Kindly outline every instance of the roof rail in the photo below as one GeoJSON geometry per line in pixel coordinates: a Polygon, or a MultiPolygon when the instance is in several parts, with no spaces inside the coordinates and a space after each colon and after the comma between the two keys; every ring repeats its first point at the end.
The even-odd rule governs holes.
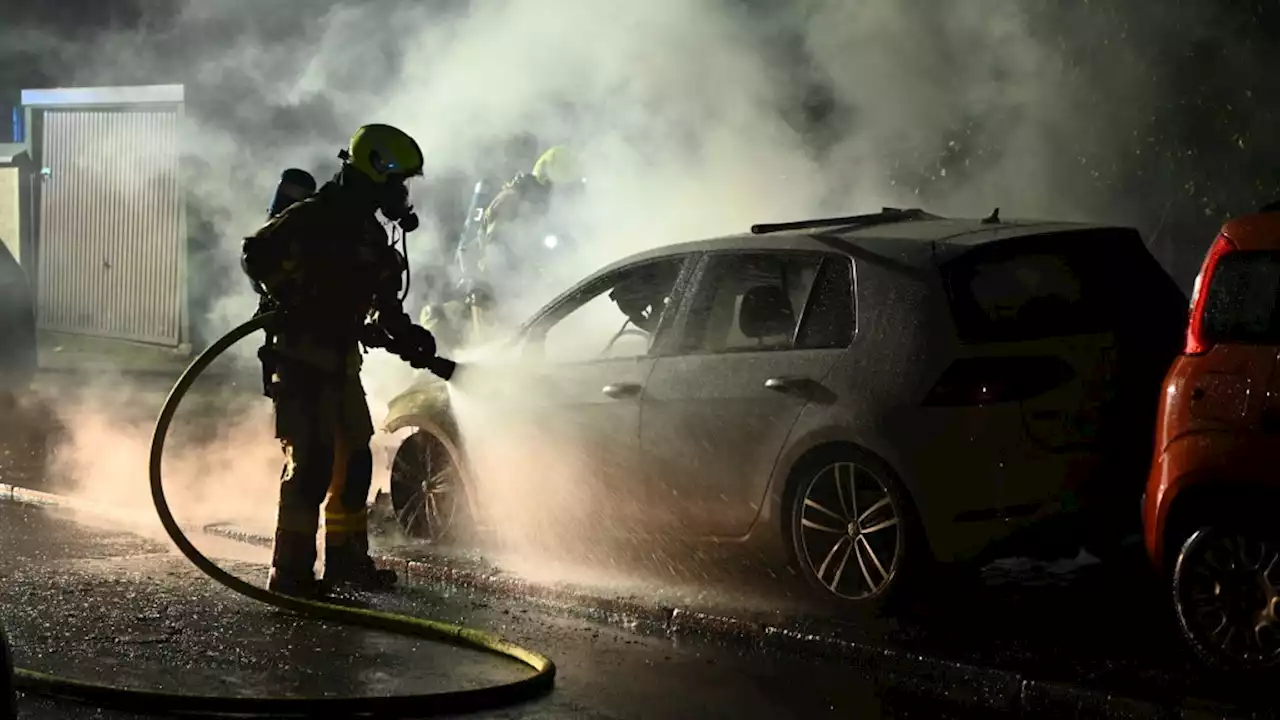
{"type": "Polygon", "coordinates": [[[836,227],[846,228],[863,227],[914,220],[929,219],[935,217],[918,208],[905,209],[895,208],[883,208],[881,212],[861,215],[806,220],[781,223],[758,224],[751,226],[751,233],[757,235],[777,232],[815,228],[836,227]]]}

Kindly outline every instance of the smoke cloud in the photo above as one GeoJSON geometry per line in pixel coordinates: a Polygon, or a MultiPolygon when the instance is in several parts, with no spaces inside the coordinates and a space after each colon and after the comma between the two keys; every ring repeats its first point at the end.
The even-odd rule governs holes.
{"type": "MultiPolygon", "coordinates": [[[[9,52],[40,53],[49,75],[64,85],[182,82],[188,85],[188,188],[219,239],[202,279],[217,301],[209,314],[210,333],[232,326],[250,303],[234,262],[237,239],[257,225],[280,168],[300,164],[322,177],[337,168],[334,154],[357,124],[389,121],[415,134],[429,157],[429,181],[417,189],[421,206],[433,192],[432,180],[477,170],[478,150],[516,130],[533,131],[545,145],[570,140],[586,157],[594,192],[583,212],[591,221],[591,252],[581,272],[628,252],[681,239],[738,231],[752,222],[824,212],[857,212],[890,203],[975,215],[1001,204],[1007,215],[1116,216],[1151,225],[1144,198],[1097,181],[1151,148],[1155,112],[1177,95],[1176,59],[1236,28],[1241,14],[1214,0],[1195,0],[1155,11],[1134,2],[1095,8],[1049,0],[986,0],[945,7],[921,0],[805,0],[785,5],[731,0],[659,1],[633,7],[582,0],[421,3],[261,2],[230,0],[217,3],[132,3],[115,30],[77,32],[74,42],[18,25],[0,36],[9,52]]],[[[411,238],[417,267],[438,263],[439,229],[430,225],[411,238]]],[[[1222,62],[1237,70],[1271,51],[1237,49],[1222,62]]]]}

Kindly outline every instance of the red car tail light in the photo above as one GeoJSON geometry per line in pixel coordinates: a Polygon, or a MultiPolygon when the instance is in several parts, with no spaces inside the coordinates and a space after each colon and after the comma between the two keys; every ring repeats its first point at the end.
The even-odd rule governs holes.
{"type": "Polygon", "coordinates": [[[1194,285],[1192,296],[1192,306],[1184,351],[1188,355],[1200,355],[1209,351],[1213,345],[1204,336],[1204,315],[1209,293],[1209,289],[1215,271],[1222,258],[1238,248],[1224,235],[1220,234],[1207,253],[1194,285]]]}
{"type": "Polygon", "coordinates": [[[976,406],[1029,399],[1065,384],[1076,377],[1075,371],[1062,359],[1055,357],[1005,357],[968,358],[956,360],[943,373],[922,403],[927,406],[976,406]]]}

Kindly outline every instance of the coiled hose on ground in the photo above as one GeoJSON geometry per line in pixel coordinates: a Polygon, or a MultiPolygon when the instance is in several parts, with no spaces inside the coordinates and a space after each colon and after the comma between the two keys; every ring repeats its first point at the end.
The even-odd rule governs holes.
{"type": "MultiPolygon", "coordinates": [[[[177,408],[196,379],[215,359],[240,340],[267,327],[274,315],[266,312],[230,331],[197,357],[173,386],[156,422],[149,458],[150,485],[155,508],[166,532],[182,554],[210,578],[237,593],[269,605],[312,618],[477,649],[522,662],[532,669],[532,675],[511,683],[478,688],[425,694],[381,697],[240,697],[196,695],[125,688],[82,682],[17,667],[13,678],[19,691],[80,702],[99,707],[150,714],[164,714],[191,717],[387,717],[404,718],[466,713],[516,704],[541,696],[552,690],[556,669],[551,659],[485,632],[437,621],[285,596],[267,591],[227,573],[202,554],[181,531],[168,506],[163,487],[161,468],[165,439],[177,408]]],[[[0,719],[4,718],[4,697],[0,697],[0,719]]]]}

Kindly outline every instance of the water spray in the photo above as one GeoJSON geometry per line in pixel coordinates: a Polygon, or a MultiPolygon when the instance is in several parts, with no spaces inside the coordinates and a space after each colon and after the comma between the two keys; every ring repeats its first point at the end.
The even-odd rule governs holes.
{"type": "MultiPolygon", "coordinates": [[[[11,711],[7,716],[5,703],[15,696],[12,688],[26,692],[120,711],[210,718],[361,717],[397,718],[451,715],[515,705],[543,695],[553,689],[556,667],[549,658],[488,633],[450,623],[277,594],[247,582],[221,569],[191,543],[173,516],[165,496],[161,470],[165,440],[177,408],[199,375],[216,359],[244,337],[268,329],[276,314],[266,311],[232,330],[199,355],[186,369],[168,395],[155,426],[149,457],[150,487],[155,508],[164,529],[179,551],[207,576],[232,591],[271,606],[311,618],[414,637],[474,649],[521,662],[533,670],[531,676],[509,683],[456,691],[383,697],[232,697],[160,692],[83,682],[20,668],[0,674],[0,720],[16,717],[11,711]]],[[[457,364],[438,357],[426,367],[447,381],[453,376],[457,364]]],[[[8,650],[0,630],[0,661],[7,662],[8,650]]]]}

